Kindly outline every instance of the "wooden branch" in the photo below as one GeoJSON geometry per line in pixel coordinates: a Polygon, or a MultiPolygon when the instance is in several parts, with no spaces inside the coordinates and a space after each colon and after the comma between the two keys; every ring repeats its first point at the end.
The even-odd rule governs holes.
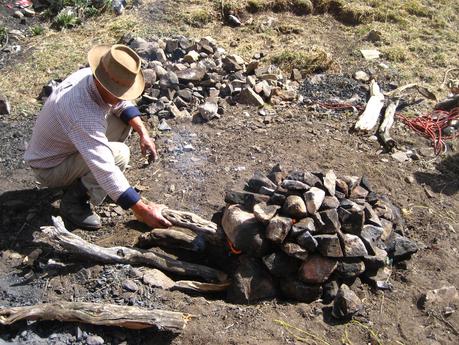
{"type": "Polygon", "coordinates": [[[162,210],[162,215],[174,225],[192,230],[199,234],[208,235],[213,235],[217,233],[217,225],[214,223],[206,220],[193,213],[189,212],[179,211],[166,208],[162,210]]]}
{"type": "Polygon", "coordinates": [[[154,246],[157,246],[169,248],[178,248],[198,252],[203,251],[206,245],[204,237],[198,235],[187,229],[176,227],[172,227],[167,229],[154,229],[151,231],[140,235],[137,242],[137,246],[141,248],[150,248],[154,246]]]}
{"type": "Polygon", "coordinates": [[[355,125],[355,130],[369,131],[373,129],[377,123],[380,115],[381,110],[384,104],[384,96],[381,92],[379,86],[374,79],[372,80],[370,86],[370,94],[371,96],[364,111],[360,116],[358,120],[355,125]]]}
{"type": "Polygon", "coordinates": [[[390,102],[386,109],[383,122],[381,124],[378,131],[379,136],[385,148],[388,152],[392,150],[397,145],[394,139],[392,139],[389,132],[394,122],[394,116],[399,103],[399,99],[390,102]]]}
{"type": "Polygon", "coordinates": [[[192,317],[191,315],[175,312],[156,309],[148,309],[131,306],[125,306],[110,304],[102,304],[82,302],[59,302],[20,307],[0,308],[0,324],[4,325],[8,325],[21,320],[52,320],[87,323],[96,325],[115,326],[132,329],[137,329],[154,328],[159,331],[169,331],[175,333],[181,332],[192,317]]]}
{"type": "Polygon", "coordinates": [[[60,217],[53,217],[54,226],[46,227],[42,227],[41,232],[37,232],[33,242],[50,244],[55,249],[62,250],[67,253],[76,254],[92,261],[107,263],[118,263],[136,265],[144,265],[181,275],[199,277],[209,282],[223,282],[227,280],[227,276],[224,272],[205,266],[181,261],[147,251],[131,248],[118,246],[118,247],[105,248],[88,242],[76,235],[71,233],[66,229],[62,220],[60,217]]]}
{"type": "Polygon", "coordinates": [[[206,293],[211,292],[222,292],[226,290],[230,286],[230,282],[218,283],[205,283],[193,281],[186,281],[176,281],[172,288],[182,290],[190,290],[198,292],[206,293]]]}

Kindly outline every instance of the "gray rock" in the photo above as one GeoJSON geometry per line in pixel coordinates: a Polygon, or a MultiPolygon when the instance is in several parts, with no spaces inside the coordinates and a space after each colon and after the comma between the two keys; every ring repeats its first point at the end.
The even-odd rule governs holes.
{"type": "Polygon", "coordinates": [[[363,310],[363,304],[359,297],[346,285],[342,283],[333,304],[332,314],[335,318],[342,319],[346,319],[351,317],[362,310],[363,310]]]}
{"type": "Polygon", "coordinates": [[[225,202],[229,204],[239,204],[248,210],[252,211],[255,204],[262,202],[268,202],[271,198],[267,195],[260,194],[243,191],[227,191],[225,195],[225,202]]]}
{"type": "Polygon", "coordinates": [[[259,259],[254,258],[244,255],[239,258],[240,262],[232,280],[232,283],[228,290],[227,295],[228,300],[233,303],[244,304],[249,304],[257,302],[261,300],[270,299],[276,297],[276,292],[274,284],[270,274],[268,273],[259,259]]]}
{"type": "Polygon", "coordinates": [[[359,211],[353,211],[345,209],[342,207],[338,207],[338,214],[341,225],[341,230],[344,232],[353,234],[359,236],[363,228],[365,220],[365,214],[363,210],[359,211]]]}
{"type": "Polygon", "coordinates": [[[350,197],[352,199],[365,199],[367,196],[369,192],[366,189],[359,185],[360,186],[357,186],[351,190],[350,197]]]}
{"type": "Polygon", "coordinates": [[[360,236],[366,246],[367,250],[373,255],[377,252],[377,248],[381,249],[385,249],[386,247],[381,238],[384,231],[383,228],[370,225],[364,225],[362,230],[360,236]]]}
{"type": "Polygon", "coordinates": [[[378,248],[376,246],[375,250],[376,249],[375,255],[369,255],[365,257],[364,256],[364,261],[365,265],[368,270],[375,271],[385,266],[389,263],[388,255],[386,251],[378,248]]]}
{"type": "Polygon", "coordinates": [[[266,187],[272,189],[276,189],[277,186],[267,177],[264,174],[259,171],[255,171],[254,175],[251,177],[247,183],[248,190],[258,193],[261,187],[266,187]]]}
{"type": "Polygon", "coordinates": [[[300,268],[299,273],[299,279],[306,283],[315,284],[321,284],[328,280],[330,276],[335,270],[338,264],[335,259],[327,258],[320,255],[312,255],[304,262],[300,268]]]}
{"type": "Polygon", "coordinates": [[[214,118],[219,117],[218,110],[218,106],[215,102],[211,101],[206,101],[205,103],[200,105],[198,108],[199,112],[201,116],[204,120],[208,121],[214,118]]]}
{"type": "Polygon", "coordinates": [[[443,310],[448,307],[459,303],[459,294],[456,287],[451,285],[452,286],[444,286],[438,289],[429,290],[423,294],[420,299],[420,304],[422,308],[428,311],[434,311],[443,310]]]}
{"type": "Polygon", "coordinates": [[[11,111],[11,107],[9,102],[6,97],[6,96],[0,94],[0,115],[9,115],[11,111]]]}
{"type": "Polygon", "coordinates": [[[243,59],[236,55],[227,55],[229,56],[225,56],[222,60],[222,66],[225,71],[229,73],[237,71],[241,71],[243,69],[244,61],[243,59]]]}
{"type": "Polygon", "coordinates": [[[337,190],[341,192],[347,197],[349,196],[349,188],[347,182],[344,181],[344,180],[337,178],[336,181],[336,190],[337,190]]]}
{"type": "Polygon", "coordinates": [[[91,335],[86,338],[86,344],[89,345],[99,345],[104,344],[104,339],[102,337],[95,335],[91,335]]]}
{"type": "Polygon", "coordinates": [[[320,208],[322,209],[320,210],[333,209],[337,209],[340,205],[340,203],[337,197],[335,196],[325,196],[325,197],[320,208]]]}
{"type": "Polygon", "coordinates": [[[159,79],[166,75],[167,74],[167,70],[166,70],[159,64],[155,64],[151,66],[153,67],[152,68],[155,72],[157,79],[159,79]]]}
{"type": "Polygon", "coordinates": [[[190,51],[183,57],[183,61],[188,63],[192,63],[198,61],[200,57],[199,53],[193,50],[191,51],[190,51]]]}
{"type": "Polygon", "coordinates": [[[307,231],[307,232],[314,233],[316,230],[314,223],[314,221],[312,218],[306,217],[295,223],[292,227],[292,228],[291,232],[293,236],[298,236],[307,231]]]}
{"type": "Polygon", "coordinates": [[[366,82],[370,80],[370,79],[369,75],[365,72],[360,70],[361,71],[356,71],[354,74],[354,79],[358,80],[359,81],[366,82]]]}
{"type": "Polygon", "coordinates": [[[285,217],[276,216],[271,219],[266,229],[266,237],[275,243],[279,244],[283,242],[287,236],[292,226],[292,219],[285,217]]]}
{"type": "Polygon", "coordinates": [[[395,236],[395,243],[394,250],[391,254],[396,261],[401,261],[410,258],[412,254],[416,253],[418,251],[418,247],[416,243],[405,237],[396,233],[395,236]]]}
{"type": "Polygon", "coordinates": [[[301,81],[302,80],[302,76],[301,71],[295,68],[293,70],[292,68],[291,76],[291,80],[297,81],[301,81]]]}
{"type": "Polygon", "coordinates": [[[177,91],[177,96],[178,96],[183,99],[183,100],[187,102],[191,102],[193,98],[192,91],[188,89],[182,89],[177,91]]]}
{"type": "Polygon", "coordinates": [[[290,217],[296,219],[300,219],[306,217],[307,213],[306,207],[305,203],[301,197],[295,195],[291,195],[289,196],[288,196],[283,206],[283,212],[290,217]]]}
{"type": "Polygon", "coordinates": [[[263,202],[264,203],[258,203],[254,205],[253,210],[254,215],[257,220],[262,223],[266,225],[268,224],[271,219],[275,216],[280,208],[280,206],[276,205],[267,205],[267,204],[263,202]]]}
{"type": "Polygon", "coordinates": [[[364,205],[365,215],[365,222],[372,225],[378,226],[382,227],[382,223],[376,212],[374,211],[372,207],[369,203],[365,203],[364,205]]]}
{"type": "Polygon", "coordinates": [[[392,285],[389,281],[389,279],[392,273],[392,269],[389,267],[385,266],[375,271],[371,270],[367,270],[367,272],[365,272],[365,281],[376,288],[384,290],[392,290],[393,286],[392,285]]]}
{"type": "Polygon", "coordinates": [[[148,69],[143,70],[143,72],[145,83],[145,87],[146,89],[152,87],[150,86],[154,85],[157,79],[155,70],[150,68],[148,69]]]}
{"type": "Polygon", "coordinates": [[[359,259],[353,259],[351,260],[347,259],[346,261],[342,261],[338,262],[338,265],[336,269],[336,273],[340,277],[344,279],[351,279],[361,275],[361,274],[365,272],[365,265],[363,261],[359,259]]]}
{"type": "Polygon", "coordinates": [[[317,250],[318,244],[317,240],[313,237],[309,231],[305,231],[297,237],[297,243],[306,250],[311,253],[317,250]]]}
{"type": "Polygon", "coordinates": [[[138,285],[132,280],[128,279],[124,281],[122,285],[123,289],[124,289],[131,292],[135,292],[139,289],[138,285]]]}
{"type": "Polygon", "coordinates": [[[322,204],[324,200],[325,196],[325,192],[321,189],[315,187],[311,187],[305,194],[304,192],[304,198],[306,203],[306,207],[309,214],[314,214],[318,211],[322,204]]]}
{"type": "Polygon", "coordinates": [[[163,89],[169,89],[179,85],[179,81],[177,75],[173,72],[171,71],[169,71],[165,74],[167,75],[162,76],[160,80],[160,88],[163,89]]]}
{"type": "Polygon", "coordinates": [[[300,266],[300,261],[295,258],[288,255],[283,252],[278,251],[266,256],[262,259],[264,264],[272,275],[278,278],[283,278],[290,277],[296,274],[300,266]]]}
{"type": "Polygon", "coordinates": [[[368,255],[368,253],[363,242],[362,241],[358,236],[350,234],[343,234],[342,238],[343,238],[344,251],[344,255],[347,257],[363,257],[368,255]]]}
{"type": "Polygon", "coordinates": [[[286,189],[291,191],[300,192],[304,192],[310,189],[310,186],[302,182],[294,180],[284,179],[281,185],[281,186],[286,189]]]}
{"type": "Polygon", "coordinates": [[[340,230],[341,226],[339,219],[338,213],[336,209],[331,209],[319,212],[319,214],[324,224],[323,226],[319,228],[320,232],[325,233],[335,233],[340,230]]]}
{"type": "Polygon", "coordinates": [[[331,235],[318,235],[314,236],[314,237],[318,243],[318,249],[320,253],[324,256],[329,257],[343,257],[343,254],[338,236],[335,234],[331,235]]]}
{"type": "Polygon", "coordinates": [[[407,162],[411,160],[410,159],[407,154],[407,153],[402,151],[398,151],[396,152],[391,154],[392,158],[401,163],[407,162]]]}
{"type": "Polygon", "coordinates": [[[193,68],[188,68],[184,70],[178,71],[176,73],[177,77],[182,81],[186,83],[191,81],[192,82],[201,81],[204,77],[207,71],[203,68],[197,67],[193,68]]]}
{"type": "Polygon", "coordinates": [[[319,299],[321,296],[323,291],[321,285],[314,285],[306,284],[302,282],[296,280],[288,279],[281,279],[280,282],[280,288],[285,297],[302,302],[309,303],[319,299]]]}
{"type": "Polygon", "coordinates": [[[307,259],[309,255],[308,251],[306,250],[298,244],[296,243],[283,243],[281,247],[282,251],[286,254],[290,256],[298,259],[303,261],[307,259]]]}
{"type": "Polygon", "coordinates": [[[303,182],[312,187],[323,188],[323,184],[320,178],[312,173],[310,172],[304,172],[302,175],[302,182],[303,182]]]}
{"type": "Polygon", "coordinates": [[[161,131],[171,131],[171,127],[168,124],[165,119],[161,119],[159,124],[158,126],[158,130],[161,131]]]}
{"type": "Polygon", "coordinates": [[[323,290],[322,299],[325,304],[331,303],[335,298],[339,290],[339,288],[338,283],[334,280],[330,280],[330,281],[324,284],[323,285],[323,290]]]}
{"type": "Polygon", "coordinates": [[[227,19],[229,23],[230,24],[234,26],[241,26],[242,24],[238,17],[234,16],[236,15],[228,15],[227,19]]]}
{"type": "Polygon", "coordinates": [[[171,289],[175,284],[176,283],[161,271],[157,269],[153,269],[145,268],[143,274],[142,281],[143,279],[144,284],[163,289],[171,289]]]}
{"type": "Polygon", "coordinates": [[[264,105],[264,102],[262,98],[250,87],[245,87],[241,92],[238,98],[238,103],[248,105],[256,106],[260,107],[264,105]]]}
{"type": "Polygon", "coordinates": [[[325,175],[324,178],[324,186],[327,191],[328,191],[329,195],[333,196],[335,195],[336,185],[336,175],[333,170],[328,170],[325,175]]]}

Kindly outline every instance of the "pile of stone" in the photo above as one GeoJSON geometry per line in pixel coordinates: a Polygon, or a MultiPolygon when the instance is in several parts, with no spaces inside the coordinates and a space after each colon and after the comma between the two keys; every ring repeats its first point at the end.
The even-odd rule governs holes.
{"type": "Polygon", "coordinates": [[[354,312],[361,308],[357,297],[348,287],[358,278],[380,289],[391,289],[389,279],[394,262],[403,261],[417,251],[416,244],[402,235],[404,223],[399,210],[386,196],[375,193],[365,177],[349,176],[337,177],[333,171],[322,172],[292,171],[287,173],[277,164],[267,176],[257,171],[248,182],[244,191],[228,191],[225,198],[227,204],[222,220],[222,227],[234,250],[242,252],[228,296],[231,301],[239,303],[251,303],[263,299],[279,296],[305,302],[310,302],[321,298],[325,301],[335,300],[335,316],[348,316],[348,307],[353,306],[354,312]]]}
{"type": "MultiPolygon", "coordinates": [[[[198,40],[194,40],[181,36],[171,38],[148,41],[140,38],[127,38],[123,41],[136,51],[144,61],[143,70],[146,82],[146,90],[139,104],[142,110],[151,115],[155,115],[162,119],[174,118],[179,119],[189,119],[196,114],[200,116],[205,121],[220,117],[224,112],[226,104],[243,104],[261,107],[267,102],[291,101],[296,98],[298,83],[287,79],[277,67],[271,65],[262,67],[260,62],[264,53],[255,54],[252,60],[247,62],[240,56],[228,53],[222,48],[217,46],[216,41],[210,37],[205,37],[198,40]]],[[[298,71],[291,75],[297,80],[301,79],[301,75],[298,71]]]]}

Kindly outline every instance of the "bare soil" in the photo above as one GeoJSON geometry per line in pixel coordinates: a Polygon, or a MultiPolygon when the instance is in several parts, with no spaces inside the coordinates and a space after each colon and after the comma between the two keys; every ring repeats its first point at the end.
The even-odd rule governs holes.
{"type": "MultiPolygon", "coordinates": [[[[418,300],[423,292],[447,285],[459,286],[458,254],[459,236],[458,198],[459,180],[459,155],[453,151],[440,158],[420,155],[419,159],[401,164],[386,154],[378,154],[379,145],[367,136],[359,136],[349,131],[357,117],[351,112],[328,112],[293,104],[268,107],[268,117],[258,116],[257,109],[238,106],[228,106],[222,119],[203,124],[169,122],[173,130],[167,134],[157,134],[157,144],[161,158],[159,162],[144,166],[136,138],[131,136],[132,161],[126,177],[149,199],[176,209],[189,210],[209,219],[216,218],[224,203],[224,190],[241,188],[255,170],[267,171],[278,162],[288,169],[298,168],[312,170],[334,169],[337,175],[366,175],[376,192],[385,193],[402,209],[406,224],[406,235],[419,245],[420,251],[405,265],[395,266],[391,278],[393,291],[376,291],[357,280],[352,288],[364,302],[365,312],[353,323],[341,324],[331,317],[330,306],[319,302],[305,304],[292,301],[274,300],[248,306],[228,304],[222,296],[202,296],[148,287],[135,277],[132,267],[121,265],[102,265],[75,257],[59,256],[46,249],[32,266],[23,263],[23,259],[37,248],[32,242],[32,234],[41,226],[50,224],[52,215],[57,215],[61,190],[38,189],[31,171],[22,162],[23,147],[31,132],[32,118],[26,123],[1,118],[0,133],[2,137],[0,169],[0,225],[0,305],[15,306],[54,301],[87,301],[119,303],[181,311],[196,315],[182,334],[176,336],[145,331],[130,331],[114,328],[55,322],[21,322],[9,327],[0,327],[0,339],[13,343],[36,344],[86,344],[86,335],[99,335],[109,344],[297,344],[455,344],[459,343],[459,312],[445,318],[442,314],[427,313],[418,307],[418,300]],[[136,280],[140,288],[134,293],[124,291],[121,285],[127,278],[136,280]],[[46,267],[49,258],[65,263],[65,267],[51,270],[46,267]],[[293,330],[296,336],[275,321],[282,320],[301,329],[303,333],[293,330]],[[181,148],[185,143],[193,145],[194,151],[184,153],[181,148]],[[414,176],[414,184],[406,181],[409,176],[414,176]],[[321,341],[313,338],[311,334],[325,339],[321,341]],[[371,335],[378,334],[380,342],[371,335]]],[[[86,232],[76,229],[74,233],[102,246],[134,245],[138,236],[147,229],[134,220],[130,212],[123,215],[112,214],[111,205],[106,203],[97,210],[104,216],[104,228],[96,232],[86,232]]],[[[419,150],[428,148],[430,143],[396,122],[393,135],[403,148],[419,150]]],[[[210,261],[209,257],[199,257],[202,262],[210,261]]],[[[154,121],[148,120],[153,131],[154,121]]]]}

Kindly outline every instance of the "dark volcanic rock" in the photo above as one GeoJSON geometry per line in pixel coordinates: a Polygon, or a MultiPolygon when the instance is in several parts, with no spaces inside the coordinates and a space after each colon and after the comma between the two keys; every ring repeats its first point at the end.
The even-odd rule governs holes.
{"type": "Polygon", "coordinates": [[[292,226],[292,219],[285,217],[277,216],[271,219],[266,229],[266,237],[275,243],[282,243],[287,236],[292,226]]]}
{"type": "Polygon", "coordinates": [[[267,205],[267,204],[263,202],[256,204],[253,208],[253,212],[257,220],[264,224],[268,224],[271,219],[275,216],[280,208],[280,206],[276,205],[267,205]]]}
{"type": "Polygon", "coordinates": [[[395,241],[394,250],[388,254],[391,256],[397,261],[401,261],[410,258],[412,254],[416,253],[418,250],[416,243],[405,237],[398,234],[395,234],[395,241]]]}
{"type": "Polygon", "coordinates": [[[297,237],[297,243],[309,252],[313,252],[317,250],[318,244],[317,240],[311,234],[309,231],[305,231],[297,237]]]}
{"type": "Polygon", "coordinates": [[[321,218],[324,224],[319,230],[320,232],[325,233],[336,233],[339,229],[340,231],[341,225],[339,219],[337,210],[335,209],[331,209],[319,212],[321,218]]]}
{"type": "Polygon", "coordinates": [[[337,260],[329,258],[324,257],[320,255],[312,255],[303,263],[299,271],[299,279],[307,283],[316,284],[320,284],[325,282],[335,270],[337,266],[337,260]]]}
{"type": "Polygon", "coordinates": [[[335,272],[340,277],[346,279],[354,278],[358,276],[364,272],[366,267],[363,261],[359,259],[345,259],[343,260],[338,262],[338,265],[335,272]]]}
{"type": "Polygon", "coordinates": [[[307,250],[306,250],[296,243],[283,243],[281,247],[282,251],[288,255],[303,261],[307,259],[309,255],[307,250]]]}
{"type": "Polygon", "coordinates": [[[335,234],[331,234],[333,235],[318,235],[314,236],[318,243],[318,251],[323,255],[327,257],[343,257],[343,254],[338,236],[335,234]]]}
{"type": "Polygon", "coordinates": [[[276,189],[277,186],[267,177],[262,173],[258,171],[257,170],[247,183],[247,188],[251,191],[257,193],[258,193],[261,187],[265,187],[273,189],[276,189]]]}
{"type": "Polygon", "coordinates": [[[306,217],[297,222],[292,226],[291,233],[294,236],[298,236],[303,233],[307,231],[311,233],[315,233],[316,229],[315,226],[314,221],[312,218],[306,217]]]}
{"type": "Polygon", "coordinates": [[[324,284],[323,285],[323,293],[322,297],[323,303],[327,304],[332,302],[335,298],[339,290],[339,288],[338,283],[334,280],[330,280],[330,281],[324,284]]]}
{"type": "Polygon", "coordinates": [[[346,285],[342,283],[335,299],[333,305],[332,315],[336,318],[341,319],[346,319],[351,317],[355,314],[359,312],[363,309],[363,303],[355,293],[346,285]]]}
{"type": "Polygon", "coordinates": [[[343,234],[342,238],[343,240],[344,251],[344,255],[347,257],[363,257],[368,255],[368,253],[364,244],[360,238],[358,236],[350,234],[343,234]]]}
{"type": "Polygon", "coordinates": [[[227,295],[228,300],[233,303],[246,304],[250,304],[262,300],[273,298],[276,296],[276,291],[271,276],[264,267],[261,260],[244,255],[239,258],[239,265],[232,280],[232,283],[228,290],[227,295]]]}
{"type": "Polygon", "coordinates": [[[323,290],[321,285],[311,285],[295,280],[288,280],[284,279],[280,281],[280,288],[285,297],[302,302],[310,303],[320,298],[323,290]]]}
{"type": "Polygon", "coordinates": [[[249,211],[253,210],[254,205],[261,202],[266,202],[270,200],[270,196],[260,194],[243,191],[227,191],[225,195],[225,202],[229,204],[240,204],[244,206],[249,211]]]}
{"type": "Polygon", "coordinates": [[[354,211],[348,210],[342,207],[339,207],[338,210],[339,219],[341,223],[341,230],[347,233],[350,233],[359,236],[361,233],[364,225],[365,219],[365,215],[364,211],[354,211]]]}
{"type": "Polygon", "coordinates": [[[289,277],[294,276],[300,267],[301,261],[282,252],[275,252],[271,254],[263,257],[263,262],[267,268],[270,273],[274,276],[280,278],[284,277],[289,277]]]}
{"type": "Polygon", "coordinates": [[[309,190],[310,186],[302,182],[294,180],[289,180],[285,179],[282,183],[281,186],[286,189],[291,191],[302,192],[309,190]]]}
{"type": "Polygon", "coordinates": [[[288,196],[283,206],[283,213],[288,216],[292,218],[299,219],[306,217],[307,213],[306,207],[305,203],[301,197],[294,195],[290,195],[292,196],[288,196]]]}

